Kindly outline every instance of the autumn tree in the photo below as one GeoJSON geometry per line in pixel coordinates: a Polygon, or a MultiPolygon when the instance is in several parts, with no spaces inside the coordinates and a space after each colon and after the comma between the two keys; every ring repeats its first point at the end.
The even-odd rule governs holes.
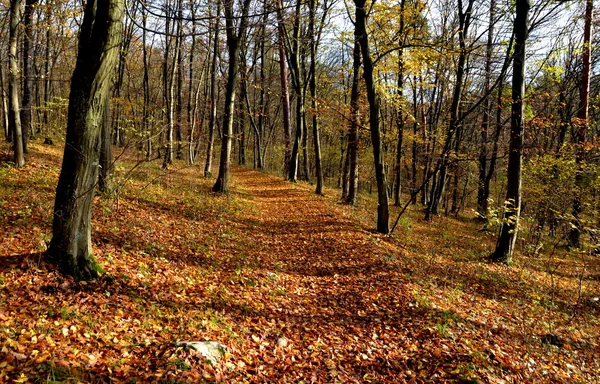
{"type": "Polygon", "coordinates": [[[91,242],[91,212],[95,187],[97,180],[101,130],[107,95],[109,93],[118,60],[124,4],[123,0],[111,0],[107,1],[89,0],[85,5],[83,21],[80,32],[76,66],[71,79],[66,142],[62,166],[57,187],[53,221],[53,235],[47,254],[49,259],[60,267],[64,272],[83,279],[96,277],[100,270],[92,253],[91,242]]]}
{"type": "Polygon", "coordinates": [[[373,61],[371,57],[369,42],[369,38],[366,25],[367,19],[367,12],[365,8],[366,0],[354,0],[355,6],[355,36],[359,43],[362,57],[364,71],[363,75],[365,83],[369,105],[369,125],[370,127],[377,186],[378,203],[377,210],[377,231],[386,234],[389,232],[389,213],[387,183],[384,165],[384,160],[382,150],[382,143],[380,127],[380,102],[376,88],[373,61]]]}
{"type": "Polygon", "coordinates": [[[215,192],[228,192],[229,188],[231,151],[233,131],[234,110],[236,93],[239,75],[239,62],[240,42],[245,34],[248,24],[248,17],[251,0],[244,0],[242,6],[241,15],[239,19],[234,16],[234,6],[235,0],[224,0],[224,9],[226,24],[226,31],[229,60],[225,99],[224,113],[223,118],[223,136],[222,138],[219,171],[213,190],[215,192]],[[238,27],[234,22],[238,19],[238,27]]]}
{"type": "Polygon", "coordinates": [[[19,79],[18,74],[20,73],[17,56],[18,34],[18,30],[20,19],[20,0],[11,0],[10,4],[9,53],[8,52],[10,66],[9,75],[9,130],[12,134],[12,139],[13,145],[15,166],[19,168],[25,166],[24,147],[20,110],[19,79]]]}
{"type": "Polygon", "coordinates": [[[491,260],[510,264],[517,236],[521,205],[521,186],[524,136],[523,111],[524,106],[523,101],[525,94],[525,56],[528,31],[528,18],[530,6],[529,0],[516,0],[516,14],[514,22],[515,46],[513,61],[511,122],[507,177],[507,189],[502,224],[495,251],[490,255],[491,260]]]}

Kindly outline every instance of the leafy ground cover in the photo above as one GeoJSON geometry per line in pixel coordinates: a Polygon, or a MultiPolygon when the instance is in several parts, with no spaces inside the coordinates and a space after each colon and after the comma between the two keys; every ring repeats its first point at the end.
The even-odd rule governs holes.
{"type": "MultiPolygon", "coordinates": [[[[474,382],[491,383],[556,382],[600,382],[599,309],[593,298],[600,296],[600,258],[549,251],[535,256],[517,256],[518,264],[510,268],[484,262],[493,245],[494,233],[479,231],[480,226],[468,218],[437,218],[431,223],[423,221],[419,207],[411,208],[391,238],[373,233],[372,199],[363,196],[357,208],[337,204],[337,190],[326,190],[326,197],[314,196],[310,185],[286,183],[279,177],[242,168],[235,169],[233,191],[226,196],[210,193],[213,181],[201,177],[202,167],[178,163],[168,171],[159,171],[157,163],[138,163],[124,155],[116,172],[119,189],[114,195],[96,197],[94,216],[94,252],[107,274],[99,281],[77,282],[61,275],[41,258],[50,234],[54,190],[60,165],[60,148],[33,144],[27,168],[19,171],[2,162],[0,168],[0,382],[305,382],[474,382]],[[174,347],[177,340],[218,340],[230,349],[225,359],[214,365],[206,364],[200,355],[174,347]]],[[[8,146],[2,145],[2,161],[9,158],[8,146]]]]}

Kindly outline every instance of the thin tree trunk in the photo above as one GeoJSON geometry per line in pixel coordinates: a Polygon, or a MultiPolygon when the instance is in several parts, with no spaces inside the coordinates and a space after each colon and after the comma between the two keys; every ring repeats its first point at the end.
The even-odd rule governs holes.
{"type": "Polygon", "coordinates": [[[147,135],[146,146],[146,159],[148,162],[151,158],[153,153],[152,138],[153,134],[151,129],[150,120],[150,114],[149,110],[150,98],[149,71],[148,53],[146,40],[147,38],[146,28],[147,20],[147,15],[144,13],[142,15],[142,21],[143,25],[142,32],[143,67],[143,119],[144,135],[147,135]]]}
{"type": "Polygon", "coordinates": [[[459,12],[459,43],[460,49],[456,73],[456,79],[450,112],[450,120],[445,142],[441,156],[441,161],[439,169],[439,175],[434,192],[432,200],[426,209],[426,217],[430,217],[431,214],[438,214],[440,205],[443,197],[448,175],[449,160],[453,139],[457,140],[456,133],[459,128],[459,110],[462,93],[467,55],[466,42],[472,14],[471,11],[473,6],[474,0],[468,0],[467,10],[463,10],[463,5],[462,0],[459,0],[458,4],[459,12]]]}
{"type": "Polygon", "coordinates": [[[112,153],[111,128],[110,125],[110,98],[107,92],[104,102],[105,103],[101,121],[101,134],[100,141],[101,139],[100,147],[99,174],[98,183],[100,191],[111,194],[113,188],[112,171],[113,164],[112,153]]]}
{"type": "Polygon", "coordinates": [[[289,95],[288,72],[286,58],[287,57],[286,52],[282,11],[283,4],[280,0],[277,4],[278,32],[278,46],[280,71],[281,91],[281,95],[283,111],[283,115],[284,147],[284,175],[289,176],[291,154],[291,111],[289,95]]]}
{"type": "Polygon", "coordinates": [[[310,0],[309,31],[309,35],[311,43],[310,48],[310,88],[311,98],[312,116],[313,142],[315,157],[316,175],[317,181],[315,191],[316,194],[323,195],[323,174],[321,160],[321,148],[318,121],[318,106],[316,80],[316,59],[318,42],[315,33],[315,24],[316,2],[315,0],[310,0]]]}
{"type": "Polygon", "coordinates": [[[503,221],[495,251],[489,258],[493,261],[503,262],[507,264],[511,262],[517,235],[521,204],[521,185],[524,129],[523,124],[523,98],[525,91],[525,54],[528,29],[528,16],[530,5],[529,0],[516,0],[516,17],[514,22],[515,48],[513,62],[512,96],[511,127],[508,162],[507,181],[507,191],[503,221]]]}
{"type": "Polygon", "coordinates": [[[387,183],[384,168],[384,161],[382,149],[382,144],[380,128],[380,106],[375,84],[373,63],[370,54],[369,43],[366,25],[366,21],[367,17],[365,8],[365,0],[354,0],[356,8],[355,17],[355,35],[360,44],[364,68],[364,76],[369,104],[369,119],[377,185],[378,198],[377,221],[377,231],[385,234],[389,233],[389,213],[387,183]]]}
{"type": "Polygon", "coordinates": [[[207,177],[211,176],[212,172],[212,167],[214,144],[217,119],[217,61],[219,45],[219,18],[221,5],[220,0],[216,0],[217,6],[215,17],[213,47],[211,66],[210,70],[211,74],[210,87],[210,98],[211,107],[209,121],[209,134],[207,144],[206,160],[205,163],[204,176],[207,177]]]}
{"type": "MultiPolygon", "coordinates": [[[[480,137],[481,137],[481,146],[478,160],[479,172],[478,184],[477,207],[477,213],[480,218],[487,218],[488,205],[487,196],[485,196],[485,181],[487,173],[488,163],[488,138],[489,124],[492,105],[491,96],[487,96],[484,103],[480,137]]],[[[484,85],[484,92],[489,94],[493,48],[494,26],[495,8],[496,0],[490,0],[490,9],[488,35],[486,54],[484,85]]]]}
{"type": "MultiPolygon", "coordinates": [[[[166,144],[166,148],[163,160],[162,168],[165,169],[173,162],[173,134],[176,129],[175,122],[175,82],[179,60],[180,47],[181,41],[181,36],[177,35],[175,38],[174,57],[170,71],[168,71],[168,55],[169,49],[166,49],[164,66],[165,86],[166,115],[167,119],[166,144]]],[[[178,22],[178,30],[180,30],[181,19],[178,22]]],[[[168,39],[171,37],[165,37],[168,39]]]]}
{"type": "Polygon", "coordinates": [[[355,205],[358,192],[358,160],[359,138],[359,125],[360,113],[359,108],[360,86],[361,47],[357,35],[355,34],[353,53],[353,72],[350,102],[350,129],[348,137],[347,163],[349,163],[348,191],[346,199],[346,204],[355,205]]]}
{"type": "Polygon", "coordinates": [[[4,135],[7,142],[12,142],[12,135],[9,129],[9,114],[7,98],[7,93],[6,86],[4,80],[4,64],[0,63],[0,98],[2,106],[2,115],[3,119],[2,119],[4,135]]]}
{"type": "Polygon", "coordinates": [[[32,99],[33,77],[32,71],[33,59],[33,52],[32,48],[33,32],[32,24],[33,10],[37,0],[26,0],[25,10],[23,16],[23,23],[24,27],[23,42],[23,93],[21,111],[21,118],[23,142],[23,147],[24,153],[28,153],[28,145],[30,137],[33,133],[32,124],[32,99]]]}
{"type": "Polygon", "coordinates": [[[584,42],[582,56],[582,70],[579,106],[577,117],[577,151],[576,155],[577,171],[575,177],[575,195],[572,210],[573,220],[572,227],[568,235],[569,244],[573,247],[578,248],[581,246],[581,236],[584,226],[582,222],[581,214],[583,210],[582,198],[584,183],[584,176],[582,166],[585,159],[585,146],[587,138],[589,106],[590,80],[591,70],[591,43],[593,19],[593,0],[586,0],[586,4],[584,34],[584,42]]]}
{"type": "Polygon", "coordinates": [[[9,57],[10,68],[9,75],[9,107],[9,122],[11,126],[14,155],[14,160],[16,168],[20,168],[25,165],[24,148],[20,115],[19,96],[19,77],[18,79],[19,69],[17,56],[18,34],[18,27],[20,19],[20,0],[11,0],[10,7],[9,57]]]}
{"type": "Polygon", "coordinates": [[[177,24],[177,60],[173,62],[177,69],[176,71],[177,85],[176,98],[177,102],[175,106],[175,136],[177,142],[176,159],[181,160],[183,159],[183,129],[182,125],[183,121],[183,65],[183,54],[182,50],[183,42],[182,28],[183,6],[183,0],[178,0],[178,16],[179,20],[177,24]]]}
{"type": "Polygon", "coordinates": [[[46,28],[45,44],[44,65],[44,92],[43,125],[47,130],[50,120],[50,91],[51,87],[50,76],[50,51],[51,47],[52,25],[51,21],[52,13],[52,6],[46,3],[46,12],[45,16],[46,28]]]}
{"type": "Polygon", "coordinates": [[[395,206],[401,206],[401,193],[402,171],[401,167],[402,159],[403,134],[404,128],[403,99],[404,77],[404,59],[403,55],[404,35],[404,14],[405,0],[402,0],[400,6],[400,20],[399,35],[401,39],[398,54],[397,90],[396,91],[398,97],[396,109],[396,126],[398,130],[398,135],[396,151],[396,156],[394,170],[394,174],[393,197],[395,206]]]}

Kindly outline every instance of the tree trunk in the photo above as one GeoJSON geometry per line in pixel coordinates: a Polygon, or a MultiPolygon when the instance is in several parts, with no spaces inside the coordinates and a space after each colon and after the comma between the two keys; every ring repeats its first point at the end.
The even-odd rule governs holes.
{"type": "Polygon", "coordinates": [[[291,151],[291,118],[289,94],[288,73],[287,68],[285,42],[282,9],[281,9],[283,5],[280,0],[277,5],[278,31],[278,40],[279,60],[280,68],[281,94],[283,114],[283,120],[284,142],[285,147],[284,152],[284,175],[288,176],[290,167],[291,151]]]}
{"type": "Polygon", "coordinates": [[[219,45],[219,23],[220,7],[221,5],[220,0],[216,0],[217,4],[217,7],[214,24],[214,31],[213,48],[210,72],[211,73],[210,88],[210,103],[209,132],[204,173],[204,177],[210,177],[212,173],[212,167],[215,133],[217,121],[217,60],[219,45]]]}
{"type": "Polygon", "coordinates": [[[23,142],[23,149],[26,154],[28,151],[29,136],[33,134],[32,123],[32,90],[33,86],[32,63],[33,59],[32,40],[32,27],[33,9],[38,0],[26,0],[26,4],[23,19],[24,28],[23,41],[23,92],[21,112],[21,118],[23,142]]]}
{"type": "Polygon", "coordinates": [[[359,138],[359,125],[360,113],[359,108],[360,86],[361,47],[357,35],[355,34],[353,53],[353,72],[350,101],[350,130],[348,136],[347,162],[349,165],[349,174],[347,182],[348,186],[348,191],[346,199],[346,204],[355,205],[358,192],[358,160],[359,138]]]}
{"type": "Polygon", "coordinates": [[[472,14],[471,11],[473,6],[474,0],[469,0],[466,10],[463,10],[463,5],[462,0],[459,0],[458,4],[459,12],[459,30],[458,32],[460,49],[456,72],[456,79],[450,112],[450,120],[444,147],[440,156],[439,176],[436,183],[436,187],[433,191],[432,199],[426,209],[426,217],[430,217],[431,214],[438,214],[440,205],[443,197],[448,176],[449,158],[452,147],[453,139],[457,140],[456,133],[459,128],[460,121],[459,116],[459,110],[463,87],[465,69],[465,65],[468,53],[466,46],[466,42],[472,14]]]}
{"type": "Polygon", "coordinates": [[[400,20],[399,35],[401,39],[398,54],[397,93],[398,97],[396,109],[396,124],[398,131],[398,135],[396,153],[396,159],[394,169],[394,174],[393,197],[395,206],[401,206],[401,190],[402,172],[401,168],[404,124],[403,103],[404,73],[404,59],[403,55],[404,35],[404,12],[405,0],[402,0],[400,6],[400,20]]]}
{"type": "MultiPolygon", "coordinates": [[[[486,196],[485,183],[488,165],[488,136],[490,117],[492,105],[490,95],[488,95],[484,103],[480,136],[481,138],[481,146],[478,160],[479,172],[478,184],[477,205],[477,213],[480,218],[486,218],[488,209],[488,196],[486,196]]],[[[495,6],[496,0],[490,0],[490,9],[488,35],[486,51],[485,76],[484,79],[484,91],[487,95],[490,89],[491,70],[493,49],[495,6]]]]}
{"type": "Polygon", "coordinates": [[[25,165],[24,148],[21,123],[19,101],[19,79],[18,77],[19,71],[17,55],[18,31],[18,27],[20,19],[20,0],[11,0],[10,8],[9,58],[10,67],[9,76],[9,123],[11,126],[14,155],[14,160],[16,168],[20,168],[25,165]]]}
{"type": "Polygon", "coordinates": [[[580,237],[584,226],[582,222],[581,215],[583,209],[582,202],[582,197],[584,185],[583,163],[585,159],[585,146],[587,137],[588,123],[591,64],[591,43],[593,15],[593,0],[586,0],[586,4],[584,34],[584,43],[582,55],[582,70],[579,106],[577,117],[577,152],[576,156],[577,170],[575,177],[575,195],[572,208],[573,224],[568,236],[569,245],[578,249],[581,245],[580,237]]]}
{"type": "Polygon", "coordinates": [[[530,5],[529,0],[516,0],[516,15],[514,23],[515,47],[513,62],[512,97],[511,124],[507,177],[507,191],[505,203],[505,210],[502,225],[494,253],[490,256],[490,260],[510,264],[517,236],[521,204],[521,185],[524,129],[523,128],[523,98],[525,91],[525,54],[528,29],[528,16],[530,5]]]}
{"type": "Polygon", "coordinates": [[[230,159],[233,130],[233,125],[235,98],[239,74],[239,70],[238,66],[239,62],[240,42],[245,35],[248,22],[248,17],[250,0],[244,0],[242,12],[239,22],[239,26],[237,32],[235,27],[233,10],[234,0],[225,0],[224,4],[224,8],[226,20],[227,42],[229,57],[229,64],[225,100],[225,106],[223,120],[223,131],[220,157],[219,172],[213,190],[215,192],[228,192],[229,188],[230,170],[230,159]]]}
{"type": "Polygon", "coordinates": [[[53,235],[48,252],[49,259],[58,265],[63,272],[81,279],[96,277],[101,270],[98,266],[92,253],[91,242],[91,218],[93,197],[98,171],[102,117],[118,60],[124,4],[124,0],[111,0],[107,1],[89,0],[86,4],[80,33],[76,66],[72,76],[68,112],[67,136],[61,172],[59,178],[54,209],[53,235]]]}
{"type": "MultiPolygon", "coordinates": [[[[168,69],[168,57],[169,49],[165,50],[164,74],[165,78],[165,88],[166,114],[167,120],[166,143],[166,148],[163,160],[162,168],[165,169],[173,162],[173,135],[175,130],[177,129],[175,119],[175,82],[178,64],[180,63],[179,58],[181,40],[181,36],[175,36],[175,47],[173,51],[175,55],[169,72],[168,69]]],[[[178,32],[180,29],[181,19],[178,22],[178,32]]],[[[171,37],[165,37],[168,39],[171,37]]]]}
{"type": "Polygon", "coordinates": [[[9,112],[8,107],[6,86],[4,82],[4,65],[0,62],[0,96],[2,111],[2,117],[3,117],[2,121],[5,138],[7,142],[12,142],[12,137],[11,133],[9,129],[9,112]]]}
{"type": "Polygon", "coordinates": [[[316,175],[317,181],[315,191],[316,194],[323,195],[323,176],[321,160],[321,152],[318,121],[318,106],[316,80],[317,75],[316,72],[316,59],[318,41],[315,35],[315,24],[316,2],[315,0],[310,0],[309,33],[311,43],[310,46],[310,88],[311,98],[312,116],[313,142],[315,157],[316,175]]]}
{"type": "Polygon", "coordinates": [[[301,71],[300,54],[301,9],[303,4],[301,0],[297,0],[295,8],[295,17],[292,37],[293,41],[291,56],[291,71],[295,94],[296,94],[296,130],[291,155],[288,180],[293,182],[297,181],[301,147],[304,140],[305,129],[304,124],[304,117],[305,113],[303,77],[301,71]]]}
{"type": "Polygon", "coordinates": [[[366,26],[366,19],[365,0],[354,0],[356,8],[355,15],[355,38],[359,40],[364,66],[364,76],[369,104],[369,120],[373,150],[378,196],[377,231],[385,234],[389,233],[389,213],[387,183],[384,168],[384,160],[382,150],[382,144],[380,128],[380,105],[374,78],[374,68],[370,53],[368,37],[366,26]]]}
{"type": "Polygon", "coordinates": [[[50,91],[51,87],[50,76],[50,51],[51,47],[52,25],[51,21],[52,13],[52,6],[47,5],[45,17],[46,27],[44,62],[44,97],[43,120],[45,129],[47,129],[50,121],[50,91]]]}
{"type": "Polygon", "coordinates": [[[101,135],[99,168],[99,177],[98,182],[100,191],[110,194],[113,190],[112,167],[113,169],[112,148],[110,118],[110,98],[108,92],[104,101],[105,104],[101,122],[101,135]]]}
{"type": "MultiPolygon", "coordinates": [[[[149,161],[153,155],[152,136],[153,136],[151,127],[149,106],[150,102],[149,68],[147,42],[146,44],[147,35],[146,31],[147,15],[143,12],[142,17],[142,21],[143,25],[142,32],[143,67],[143,123],[144,135],[147,135],[146,148],[146,160],[149,161]]],[[[142,9],[142,12],[146,11],[142,9]]]]}

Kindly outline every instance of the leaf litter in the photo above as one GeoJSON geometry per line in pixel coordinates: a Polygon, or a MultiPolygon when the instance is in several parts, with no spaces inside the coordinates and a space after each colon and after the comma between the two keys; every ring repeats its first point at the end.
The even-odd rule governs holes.
{"type": "MultiPolygon", "coordinates": [[[[600,291],[598,258],[585,260],[586,271],[577,260],[521,257],[520,264],[511,268],[485,263],[482,256],[493,247],[493,234],[481,233],[472,221],[441,217],[430,223],[421,220],[418,208],[411,209],[392,238],[373,233],[373,200],[365,196],[356,208],[337,204],[338,190],[326,190],[327,197],[314,196],[310,184],[289,184],[279,177],[243,168],[234,168],[232,192],[224,196],[210,192],[212,180],[201,177],[201,167],[179,164],[165,173],[152,163],[142,164],[131,174],[117,168],[118,196],[96,196],[93,221],[94,254],[107,273],[100,279],[81,283],[61,275],[42,258],[51,230],[53,195],[60,164],[60,149],[34,144],[28,165],[23,171],[0,165],[0,226],[5,229],[0,241],[0,382],[56,381],[95,382],[291,382],[295,383],[374,382],[471,382],[494,383],[551,382],[599,382],[600,375],[598,308],[585,303],[600,291]],[[214,340],[227,346],[228,352],[222,360],[210,365],[201,354],[175,346],[179,340],[214,340]],[[548,333],[561,339],[562,347],[541,342],[548,333]],[[549,273],[548,263],[560,263],[561,275],[549,273]]],[[[124,159],[125,169],[136,160],[124,159]]]]}

